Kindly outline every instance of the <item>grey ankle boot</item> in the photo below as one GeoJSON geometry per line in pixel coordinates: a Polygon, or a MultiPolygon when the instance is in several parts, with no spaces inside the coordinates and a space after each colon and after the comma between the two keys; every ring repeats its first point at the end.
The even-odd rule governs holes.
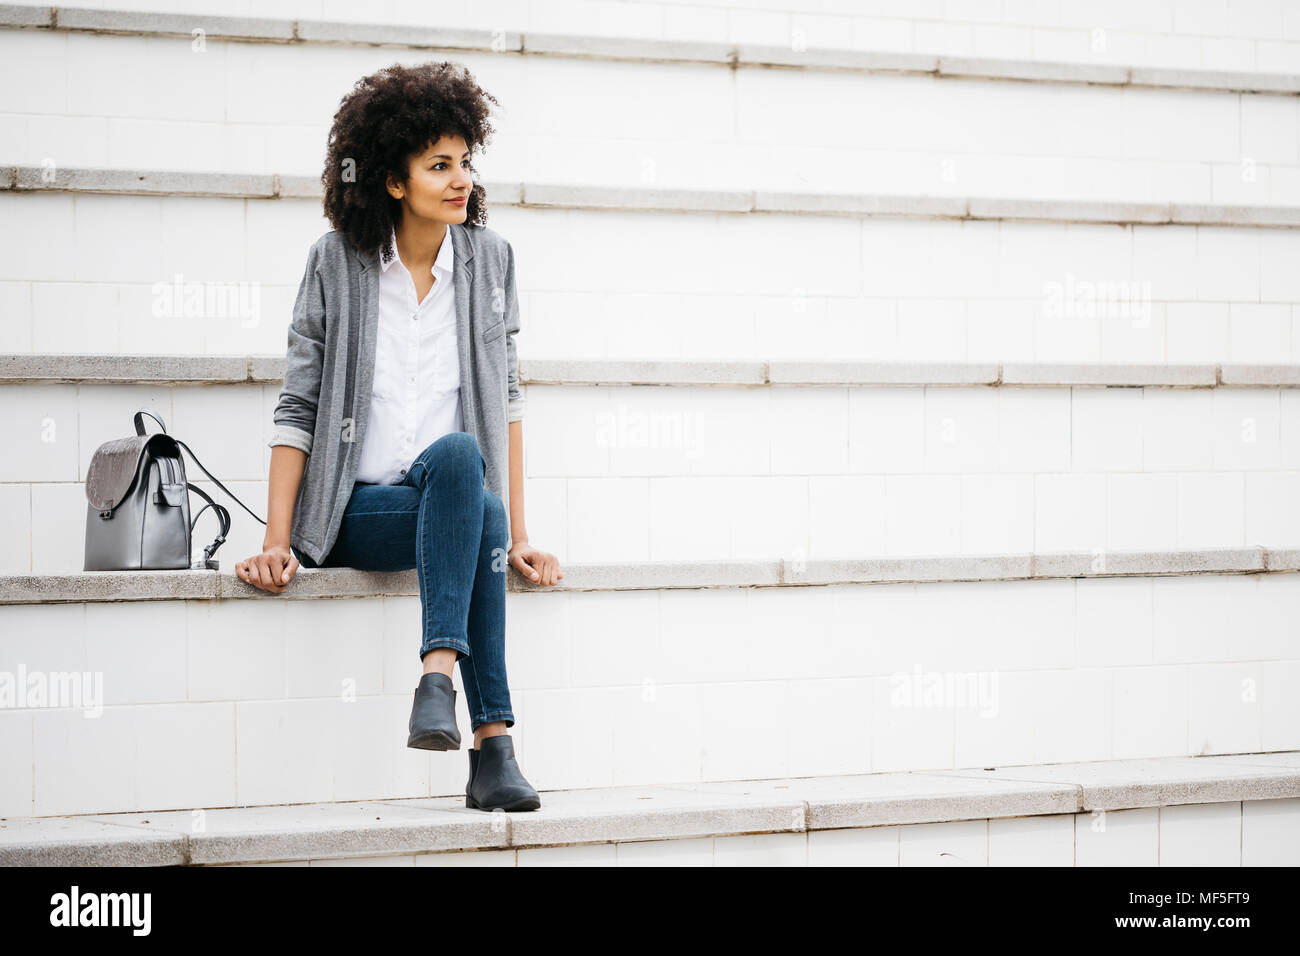
{"type": "Polygon", "coordinates": [[[457,694],[449,676],[434,671],[422,676],[415,692],[409,723],[408,747],[422,749],[443,751],[460,749],[461,739],[455,717],[455,702],[457,694]]]}
{"type": "Polygon", "coordinates": [[[466,793],[466,808],[486,810],[502,809],[509,812],[539,809],[541,802],[538,793],[522,775],[514,754],[512,737],[503,734],[485,738],[479,749],[470,748],[470,775],[466,793]]]}

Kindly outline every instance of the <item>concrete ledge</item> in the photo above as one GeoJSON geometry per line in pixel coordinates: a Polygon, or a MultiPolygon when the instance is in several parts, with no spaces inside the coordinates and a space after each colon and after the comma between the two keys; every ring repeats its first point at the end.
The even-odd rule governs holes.
{"type": "Polygon", "coordinates": [[[1092,363],[1009,363],[1002,366],[1000,385],[1090,386],[1151,386],[1212,388],[1218,384],[1217,366],[1211,365],[1092,363]]]}
{"type": "MultiPolygon", "coordinates": [[[[591,186],[557,183],[484,183],[484,188],[495,205],[546,208],[703,213],[776,214],[1001,221],[1187,225],[1300,228],[1300,206],[1108,202],[1067,198],[947,197],[918,194],[854,194],[733,190],[687,190],[633,186],[591,186]]],[[[192,196],[288,200],[319,200],[323,194],[319,180],[310,176],[167,170],[131,170],[69,167],[55,170],[52,176],[36,166],[0,166],[0,190],[21,192],[60,191],[132,195],[192,196]]]]}
{"type": "Polygon", "coordinates": [[[365,23],[143,12],[130,10],[0,5],[0,27],[151,36],[190,36],[194,30],[203,30],[209,38],[298,44],[315,43],[455,50],[643,62],[708,64],[728,68],[741,67],[907,74],[960,79],[970,78],[1026,82],[1292,94],[1300,92],[1300,74],[1236,72],[1059,61],[949,56],[929,53],[779,46],[608,36],[504,32],[498,36],[487,30],[444,29],[397,23],[365,23]]]}
{"type": "Polygon", "coordinates": [[[53,8],[18,4],[2,4],[0,8],[0,26],[11,28],[52,28],[55,22],[53,8]]]}
{"type": "Polygon", "coordinates": [[[251,17],[238,17],[202,14],[176,14],[163,12],[67,7],[53,7],[53,28],[65,31],[167,36],[191,36],[195,30],[202,30],[208,37],[286,42],[294,39],[294,21],[288,20],[251,17]]]}
{"type": "Polygon", "coordinates": [[[1300,386],[1300,366],[1286,365],[1220,365],[1218,369],[1218,384],[1225,386],[1268,387],[1293,387],[1300,386]]]}
{"type": "MultiPolygon", "coordinates": [[[[0,354],[0,384],[40,383],[160,383],[183,384],[225,384],[250,382],[252,359],[239,356],[134,355],[50,354],[0,354]]],[[[284,363],[281,359],[279,372],[282,379],[284,363]]]]}
{"type": "MultiPolygon", "coordinates": [[[[1300,571],[1300,549],[1255,548],[1167,551],[1112,551],[974,555],[934,555],[845,559],[658,562],[565,565],[563,580],[549,587],[533,584],[511,567],[506,584],[511,592],[728,588],[847,584],[913,583],[1208,574],[1285,573],[1300,571]]],[[[228,571],[193,570],[76,572],[42,575],[0,575],[0,605],[131,601],[249,599],[274,601],[419,595],[416,571],[374,572],[345,568],[301,569],[283,595],[272,595],[246,584],[228,571]]]]}
{"type": "Polygon", "coordinates": [[[794,778],[542,792],[542,808],[526,813],[489,813],[465,809],[463,796],[203,810],[199,829],[193,810],[0,820],[0,866],[212,864],[565,845],[916,824],[1219,802],[1300,797],[1300,752],[1275,753],[794,778]]]}
{"type": "Polygon", "coordinates": [[[1276,799],[1300,796],[1300,752],[1248,755],[1190,757],[1112,761],[1066,765],[1004,767],[991,770],[944,771],[940,774],[990,781],[1055,784],[1068,783],[1079,788],[1081,811],[1107,810],[1231,801],[1276,799]]]}
{"type": "MultiPolygon", "coordinates": [[[[1300,365],[1214,365],[1102,363],[1041,363],[847,362],[833,360],[753,361],[649,359],[520,359],[520,379],[526,385],[770,386],[791,385],[855,387],[870,386],[1158,387],[1185,388],[1243,387],[1300,388],[1300,365]]],[[[62,383],[279,384],[284,379],[285,359],[281,356],[0,353],[0,385],[62,383]]]]}
{"type": "Polygon", "coordinates": [[[172,170],[145,170],[63,167],[47,170],[43,167],[15,166],[12,185],[6,188],[18,191],[60,191],[105,194],[218,197],[223,198],[276,198],[275,175],[214,172],[191,172],[172,170]]]}
{"type": "Polygon", "coordinates": [[[522,51],[522,37],[518,32],[506,31],[496,40],[491,30],[451,29],[399,24],[342,22],[338,21],[297,20],[294,39],[305,42],[357,46],[387,46],[417,49],[431,49],[469,51],[493,50],[517,53],[522,51]]]}
{"type": "Polygon", "coordinates": [[[915,386],[972,385],[997,385],[1000,379],[999,366],[995,363],[862,362],[814,361],[772,361],[767,364],[767,384],[798,385],[911,385],[915,386]]]}
{"type": "Polygon", "coordinates": [[[525,384],[656,385],[716,385],[723,386],[768,384],[766,363],[757,361],[657,360],[604,360],[524,359],[520,358],[520,381],[525,384]]]}

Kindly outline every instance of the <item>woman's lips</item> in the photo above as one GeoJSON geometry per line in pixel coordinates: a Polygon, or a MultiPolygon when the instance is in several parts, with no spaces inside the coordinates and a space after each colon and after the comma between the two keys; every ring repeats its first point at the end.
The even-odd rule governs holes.
{"type": "Polygon", "coordinates": [[[454,204],[463,205],[467,202],[467,198],[459,198],[457,199],[451,199],[446,201],[454,204]]]}

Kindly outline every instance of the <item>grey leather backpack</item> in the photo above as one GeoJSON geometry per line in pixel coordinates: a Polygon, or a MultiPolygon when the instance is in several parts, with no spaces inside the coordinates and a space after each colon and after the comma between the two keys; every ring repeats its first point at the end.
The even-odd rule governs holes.
{"type": "Polygon", "coordinates": [[[134,414],[136,435],[103,443],[92,456],[85,485],[88,502],[84,570],[218,569],[215,553],[230,531],[230,512],[186,479],[182,448],[207,477],[263,525],[263,521],[209,473],[185,443],[166,433],[166,426],[156,414],[143,409],[134,414]],[[202,514],[211,507],[220,525],[218,536],[203,551],[203,558],[191,563],[192,532],[202,514]],[[191,520],[189,495],[191,491],[207,502],[191,520]],[[155,419],[162,431],[146,435],[143,416],[155,419]]]}

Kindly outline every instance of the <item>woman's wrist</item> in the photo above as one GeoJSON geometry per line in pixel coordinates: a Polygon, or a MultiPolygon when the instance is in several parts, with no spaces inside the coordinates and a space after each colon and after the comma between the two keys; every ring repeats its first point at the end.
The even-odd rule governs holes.
{"type": "Polygon", "coordinates": [[[273,534],[269,533],[264,537],[263,546],[263,552],[279,549],[289,550],[291,546],[289,535],[273,534]]]}

